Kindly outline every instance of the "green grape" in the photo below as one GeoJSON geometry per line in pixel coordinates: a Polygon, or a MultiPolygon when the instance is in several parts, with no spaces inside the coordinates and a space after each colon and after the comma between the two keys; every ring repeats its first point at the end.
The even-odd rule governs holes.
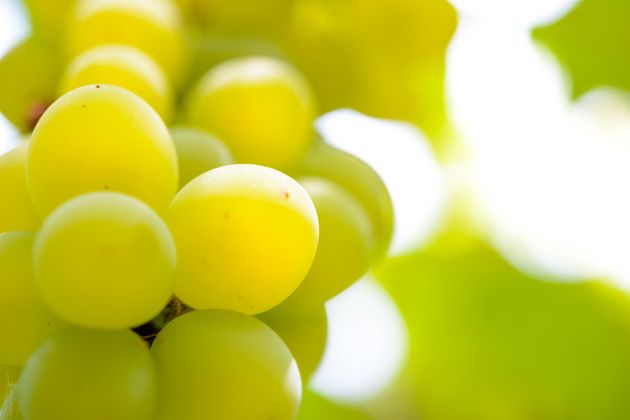
{"type": "Polygon", "coordinates": [[[296,289],[310,268],[316,250],[318,238],[318,224],[315,208],[307,193],[296,181],[276,170],[256,165],[238,164],[217,168],[194,179],[177,194],[171,205],[167,220],[177,246],[178,258],[175,293],[185,304],[197,309],[227,309],[250,314],[263,312],[280,303],[296,289]]]}
{"type": "Polygon", "coordinates": [[[157,379],[153,361],[146,345],[139,337],[129,330],[111,331],[95,331],[69,327],[60,330],[45,341],[33,354],[22,372],[16,387],[18,405],[25,418],[31,420],[149,420],[153,418],[157,397],[157,379]]]}
{"type": "Polygon", "coordinates": [[[54,211],[45,221],[37,237],[34,247],[34,258],[37,288],[46,304],[64,320],[83,327],[112,329],[136,326],[148,321],[160,312],[171,297],[176,262],[175,249],[169,230],[159,216],[143,203],[136,199],[119,193],[107,192],[97,192],[83,195],[68,201],[54,211]]]}
{"type": "Polygon", "coordinates": [[[299,307],[322,304],[327,300],[344,290],[366,273],[372,262],[374,246],[374,235],[370,218],[362,205],[350,192],[330,181],[315,177],[297,178],[314,202],[318,216],[320,232],[319,242],[315,258],[307,276],[289,300],[299,307]]]}
{"type": "Polygon", "coordinates": [[[6,366],[0,365],[0,408],[3,404],[3,401],[8,397],[11,390],[13,386],[16,382],[19,376],[20,372],[20,368],[13,366],[6,366]]]}
{"type": "Polygon", "coordinates": [[[57,37],[63,30],[68,15],[77,0],[57,0],[53,1],[47,0],[23,0],[28,9],[32,24],[32,28],[35,33],[40,33],[44,36],[53,37],[57,37]]]}
{"type": "Polygon", "coordinates": [[[0,110],[9,121],[21,131],[26,133],[31,131],[46,108],[55,99],[55,92],[60,70],[59,60],[57,51],[42,38],[29,37],[17,45],[0,60],[0,110]]]}
{"type": "Polygon", "coordinates": [[[20,366],[24,364],[29,356],[36,347],[57,328],[60,323],[56,318],[45,306],[38,294],[35,285],[32,262],[33,237],[31,233],[21,232],[0,233],[0,334],[2,338],[0,342],[0,365],[20,366]]]}
{"type": "Polygon", "coordinates": [[[234,1],[212,0],[176,0],[189,19],[197,22],[204,27],[211,29],[219,28],[238,33],[253,33],[260,34],[276,32],[280,29],[290,14],[294,0],[244,0],[234,1]]]}
{"type": "Polygon", "coordinates": [[[169,132],[157,113],[138,96],[122,88],[108,85],[92,85],[78,88],[62,96],[46,111],[32,136],[27,159],[27,183],[35,209],[40,215],[45,216],[65,201],[84,192],[110,190],[117,191],[132,195],[144,201],[159,212],[164,212],[177,189],[177,157],[169,132]]]}
{"type": "Polygon", "coordinates": [[[295,307],[284,302],[271,310],[257,316],[276,332],[286,344],[297,362],[303,383],[307,384],[309,380],[321,361],[326,345],[328,329],[326,312],[323,305],[308,306],[306,310],[301,308],[297,312],[295,307]]]}
{"type": "Polygon", "coordinates": [[[358,158],[319,141],[310,149],[301,165],[292,175],[298,176],[316,176],[331,180],[351,193],[363,206],[370,218],[375,239],[374,259],[378,259],[385,255],[391,241],[393,230],[393,205],[387,188],[377,173],[368,165],[358,158]]]}
{"type": "Polygon", "coordinates": [[[152,347],[152,353],[156,363],[161,393],[158,405],[156,420],[184,419],[188,420],[229,419],[249,420],[266,419],[286,420],[295,418],[301,398],[301,386],[299,372],[295,362],[284,342],[264,323],[252,317],[227,311],[194,311],[183,315],[170,323],[159,333],[152,347]]]}
{"type": "Polygon", "coordinates": [[[260,56],[233,59],[220,64],[205,74],[189,94],[186,101],[186,110],[189,123],[195,126],[213,133],[226,142],[238,162],[259,164],[282,169],[291,168],[302,159],[312,140],[311,126],[315,113],[314,101],[308,84],[299,72],[290,65],[280,60],[260,56]]]}
{"type": "Polygon", "coordinates": [[[119,45],[103,45],[88,50],[75,58],[68,66],[62,79],[59,91],[60,95],[78,87],[91,84],[112,84],[128,89],[141,97],[154,108],[167,123],[172,117],[173,99],[171,89],[168,81],[162,70],[152,58],[141,51],[129,46],[119,45]]]}
{"type": "Polygon", "coordinates": [[[0,195],[3,203],[0,207],[0,233],[4,232],[20,230],[35,230],[40,224],[40,220],[33,208],[27,189],[25,171],[25,166],[28,143],[23,143],[5,154],[0,156],[0,195]]]}
{"type": "Polygon", "coordinates": [[[170,130],[177,153],[179,166],[179,182],[180,188],[199,175],[212,169],[222,166],[234,163],[230,151],[220,140],[208,133],[197,129],[181,127],[177,127],[170,130]]]}
{"type": "Polygon", "coordinates": [[[93,47],[104,44],[123,44],[135,47],[150,55],[164,70],[174,84],[178,85],[182,82],[186,69],[186,49],[184,41],[184,27],[177,7],[169,0],[79,0],[69,21],[66,36],[66,47],[69,57],[73,57],[93,47]]]}

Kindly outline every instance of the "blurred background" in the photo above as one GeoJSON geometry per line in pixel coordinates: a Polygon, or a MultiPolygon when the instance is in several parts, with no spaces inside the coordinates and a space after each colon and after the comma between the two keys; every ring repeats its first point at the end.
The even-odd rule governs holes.
{"type": "MultiPolygon", "coordinates": [[[[394,239],[388,258],[366,277],[328,303],[329,335],[323,360],[306,393],[301,419],[551,420],[630,420],[630,118],[630,4],[629,0],[361,0],[296,0],[291,14],[291,40],[302,44],[294,59],[323,95],[322,107],[326,112],[317,120],[317,129],[327,141],[360,157],[373,166],[391,190],[396,216],[394,239]]],[[[0,57],[30,33],[30,20],[20,0],[0,0],[0,57]]],[[[0,115],[0,153],[9,149],[21,138],[19,131],[0,115]]]]}

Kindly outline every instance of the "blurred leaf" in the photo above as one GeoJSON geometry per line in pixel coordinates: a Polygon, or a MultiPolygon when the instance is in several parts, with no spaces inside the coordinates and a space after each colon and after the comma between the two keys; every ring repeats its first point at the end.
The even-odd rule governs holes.
{"type": "Polygon", "coordinates": [[[573,81],[573,93],[576,97],[596,87],[607,86],[630,90],[630,27],[628,23],[630,18],[630,0],[583,0],[567,16],[552,25],[535,30],[534,35],[552,49],[560,61],[567,67],[573,81]]]}
{"type": "Polygon", "coordinates": [[[457,24],[454,9],[444,0],[297,0],[286,40],[288,53],[313,82],[320,99],[323,112],[339,108],[350,107],[377,117],[406,120],[420,124],[430,135],[436,135],[443,129],[446,122],[443,90],[444,86],[445,50],[457,24]]]}
{"type": "Polygon", "coordinates": [[[422,253],[389,261],[378,273],[398,304],[409,328],[411,339],[411,365],[418,385],[417,396],[425,418],[437,420],[616,420],[627,418],[630,408],[630,302],[628,297],[599,283],[565,284],[543,282],[529,277],[515,270],[494,251],[483,243],[467,240],[452,248],[439,242],[422,253]]]}
{"type": "Polygon", "coordinates": [[[297,420],[370,420],[371,417],[357,410],[334,403],[311,391],[306,391],[303,397],[302,403],[297,420]]]}

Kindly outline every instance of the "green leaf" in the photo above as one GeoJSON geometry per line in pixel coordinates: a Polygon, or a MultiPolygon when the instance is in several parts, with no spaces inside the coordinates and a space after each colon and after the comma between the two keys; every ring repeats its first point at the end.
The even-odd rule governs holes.
{"type": "Polygon", "coordinates": [[[630,90],[630,0],[582,0],[567,16],[552,25],[534,30],[534,36],[548,46],[568,70],[573,84],[573,93],[576,98],[591,89],[604,86],[630,90]]]}

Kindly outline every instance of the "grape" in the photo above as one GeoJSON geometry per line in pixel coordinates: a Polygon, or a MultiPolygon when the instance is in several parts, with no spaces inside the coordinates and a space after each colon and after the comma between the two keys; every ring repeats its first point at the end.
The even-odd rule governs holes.
{"type": "Polygon", "coordinates": [[[17,396],[15,390],[15,386],[11,386],[5,398],[3,403],[0,407],[0,420],[24,420],[17,403],[17,396]]]}
{"type": "Polygon", "coordinates": [[[31,37],[22,41],[5,55],[0,61],[0,110],[8,120],[24,133],[32,130],[42,113],[53,100],[60,70],[57,51],[42,38],[31,37]]]}
{"type": "Polygon", "coordinates": [[[362,205],[348,191],[334,183],[321,178],[310,177],[298,180],[309,194],[315,204],[320,228],[320,237],[316,255],[308,275],[290,299],[295,304],[302,306],[321,304],[344,290],[366,273],[371,264],[374,245],[374,236],[369,216],[362,205]]]}
{"type": "Polygon", "coordinates": [[[283,303],[267,312],[261,314],[257,317],[262,320],[280,336],[289,348],[298,365],[303,383],[307,383],[321,361],[326,345],[328,328],[326,312],[323,305],[309,305],[306,309],[300,308],[297,312],[294,306],[283,303]]]}
{"type": "Polygon", "coordinates": [[[0,235],[0,365],[21,366],[36,347],[42,341],[56,329],[60,323],[52,313],[47,309],[36,291],[32,265],[32,256],[33,238],[32,234],[24,232],[9,232],[0,235]]]}
{"type": "Polygon", "coordinates": [[[301,396],[301,387],[298,369],[286,345],[272,330],[259,320],[245,315],[224,311],[194,311],[183,315],[170,323],[158,335],[151,349],[156,362],[161,390],[156,420],[184,419],[189,420],[224,419],[254,420],[259,419],[295,419],[301,396]]]}
{"type": "Polygon", "coordinates": [[[23,0],[27,7],[32,23],[33,32],[40,33],[44,36],[57,36],[62,30],[69,12],[75,4],[76,0],[57,0],[53,1],[47,0],[23,0]]]}
{"type": "Polygon", "coordinates": [[[203,131],[191,128],[178,127],[171,130],[171,134],[176,148],[179,165],[179,182],[180,188],[197,176],[214,168],[234,163],[231,154],[227,147],[217,138],[203,131]]]}
{"type": "Polygon", "coordinates": [[[31,420],[152,420],[156,402],[157,383],[154,365],[145,343],[136,335],[129,330],[111,331],[97,331],[68,327],[60,330],[44,342],[33,354],[26,365],[16,386],[18,405],[25,418],[31,420]]]}
{"type": "Polygon", "coordinates": [[[138,200],[122,194],[110,192],[97,192],[80,196],[63,204],[46,219],[37,237],[34,248],[36,283],[43,299],[54,312],[67,321],[83,327],[112,329],[136,326],[148,321],[160,312],[171,296],[175,267],[175,249],[170,233],[162,220],[147,206],[138,200]]]}
{"type": "Polygon", "coordinates": [[[66,45],[69,56],[73,57],[95,46],[105,44],[124,44],[138,48],[152,57],[164,70],[174,84],[179,85],[184,77],[186,62],[183,24],[177,8],[170,0],[79,0],[73,14],[69,20],[66,38],[66,45]]]}
{"type": "Polygon", "coordinates": [[[195,86],[186,100],[186,110],[189,122],[195,126],[213,133],[226,142],[238,162],[245,163],[254,163],[282,169],[290,168],[302,159],[312,139],[311,126],[315,113],[314,101],[307,82],[291,65],[276,59],[261,57],[246,57],[227,61],[210,70],[195,86]]]}
{"type": "Polygon", "coordinates": [[[62,79],[60,90],[60,95],[75,88],[90,84],[105,83],[119,86],[127,89],[137,94],[150,104],[160,115],[167,122],[171,119],[173,100],[170,86],[162,70],[153,59],[141,51],[134,48],[122,45],[103,45],[89,50],[76,57],[69,65],[62,79]]]}
{"type": "Polygon", "coordinates": [[[168,216],[168,222],[174,237],[179,257],[175,287],[175,293],[184,303],[197,309],[228,309],[250,314],[263,312],[283,301],[301,283],[312,262],[318,241],[318,227],[316,211],[309,196],[296,181],[278,171],[257,165],[237,164],[214,169],[194,179],[181,190],[172,202],[168,216]]]}
{"type": "Polygon", "coordinates": [[[156,112],[138,96],[120,87],[105,85],[91,85],[75,89],[59,98],[44,114],[32,136],[27,159],[27,180],[30,194],[36,211],[43,216],[68,199],[85,192],[108,190],[123,192],[141,199],[159,212],[165,211],[177,188],[177,160],[175,150],[168,130],[156,112]]]}
{"type": "Polygon", "coordinates": [[[26,186],[25,165],[28,143],[23,143],[0,157],[0,195],[3,203],[0,207],[0,233],[4,232],[20,230],[34,230],[39,226],[40,222],[39,218],[33,208],[26,186]]]}
{"type": "Polygon", "coordinates": [[[366,163],[354,156],[319,141],[310,149],[301,165],[292,175],[297,176],[317,176],[331,180],[352,193],[363,206],[372,221],[372,228],[375,238],[374,260],[380,258],[386,253],[392,238],[393,226],[393,205],[387,188],[377,173],[366,163]]]}
{"type": "Polygon", "coordinates": [[[291,11],[291,7],[294,0],[244,0],[234,1],[212,0],[177,0],[184,12],[192,19],[200,23],[205,27],[214,29],[219,28],[225,31],[240,33],[264,33],[277,31],[287,18],[291,11]]]}

